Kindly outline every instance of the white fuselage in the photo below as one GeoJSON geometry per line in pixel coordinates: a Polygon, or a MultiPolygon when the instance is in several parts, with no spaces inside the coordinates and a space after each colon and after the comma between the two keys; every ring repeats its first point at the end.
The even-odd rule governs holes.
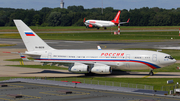
{"type": "Polygon", "coordinates": [[[114,23],[110,21],[98,20],[86,20],[85,23],[86,26],[89,26],[90,24],[96,27],[112,27],[117,25],[115,24],[114,23]]]}
{"type": "MultiPolygon", "coordinates": [[[[103,74],[108,74],[112,73],[112,69],[122,69],[127,70],[127,69],[131,70],[136,69],[155,69],[167,66],[172,64],[176,62],[176,60],[174,59],[168,54],[153,51],[137,50],[58,50],[53,48],[48,45],[34,32],[21,20],[14,20],[16,26],[28,51],[28,52],[25,53],[33,58],[37,60],[35,61],[42,62],[44,66],[45,65],[49,63],[51,63],[51,65],[57,65],[55,64],[62,65],[67,65],[70,72],[83,73],[85,73],[85,75],[88,75],[92,73],[103,74]]],[[[97,19],[97,22],[93,22],[98,25],[102,24],[102,27],[106,27],[114,25],[112,22],[108,21],[98,21],[97,19]]]]}
{"type": "Polygon", "coordinates": [[[114,69],[134,70],[135,69],[155,69],[167,66],[172,64],[176,62],[176,59],[164,58],[171,55],[169,55],[164,53],[154,51],[136,50],[51,50],[47,51],[41,51],[31,52],[27,52],[25,53],[31,56],[31,54],[36,54],[41,56],[37,57],[33,57],[40,62],[46,62],[59,64],[64,63],[62,64],[77,63],[82,63],[87,65],[89,64],[90,65],[96,63],[104,64],[110,66],[114,69]]]}

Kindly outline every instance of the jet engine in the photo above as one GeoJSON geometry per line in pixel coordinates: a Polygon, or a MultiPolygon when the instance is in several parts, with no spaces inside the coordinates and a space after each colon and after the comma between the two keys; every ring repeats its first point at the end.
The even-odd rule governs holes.
{"type": "Polygon", "coordinates": [[[95,64],[93,68],[91,70],[92,73],[101,74],[111,74],[112,72],[112,68],[110,66],[104,65],[99,65],[95,64]]]}
{"type": "Polygon", "coordinates": [[[94,26],[91,24],[88,25],[89,28],[93,28],[94,26]]]}
{"type": "Polygon", "coordinates": [[[73,63],[75,64],[71,67],[69,69],[70,72],[79,73],[89,73],[90,71],[90,67],[87,65],[79,63],[73,63]]]}

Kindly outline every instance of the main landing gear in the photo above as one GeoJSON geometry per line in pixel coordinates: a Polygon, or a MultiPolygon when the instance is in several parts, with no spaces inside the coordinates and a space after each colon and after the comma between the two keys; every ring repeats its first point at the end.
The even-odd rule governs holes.
{"type": "Polygon", "coordinates": [[[154,74],[152,69],[149,73],[150,76],[153,76],[154,74]]]}
{"type": "Polygon", "coordinates": [[[85,76],[92,76],[96,74],[94,73],[90,73],[92,72],[88,73],[85,73],[85,76]]]}

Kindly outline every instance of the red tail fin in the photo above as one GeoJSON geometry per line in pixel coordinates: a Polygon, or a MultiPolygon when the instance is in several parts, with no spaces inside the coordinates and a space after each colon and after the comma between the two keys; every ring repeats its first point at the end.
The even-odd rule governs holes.
{"type": "Polygon", "coordinates": [[[118,12],[115,18],[113,18],[115,19],[111,21],[117,25],[119,24],[119,20],[121,11],[118,11],[118,12]]]}
{"type": "Polygon", "coordinates": [[[84,23],[85,21],[85,17],[83,21],[84,23]]]}

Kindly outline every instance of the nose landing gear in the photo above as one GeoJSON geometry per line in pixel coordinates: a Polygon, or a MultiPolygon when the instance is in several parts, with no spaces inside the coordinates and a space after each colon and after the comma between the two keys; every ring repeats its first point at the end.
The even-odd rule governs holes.
{"type": "Polygon", "coordinates": [[[149,73],[150,76],[153,76],[154,74],[153,70],[152,69],[149,73]]]}

